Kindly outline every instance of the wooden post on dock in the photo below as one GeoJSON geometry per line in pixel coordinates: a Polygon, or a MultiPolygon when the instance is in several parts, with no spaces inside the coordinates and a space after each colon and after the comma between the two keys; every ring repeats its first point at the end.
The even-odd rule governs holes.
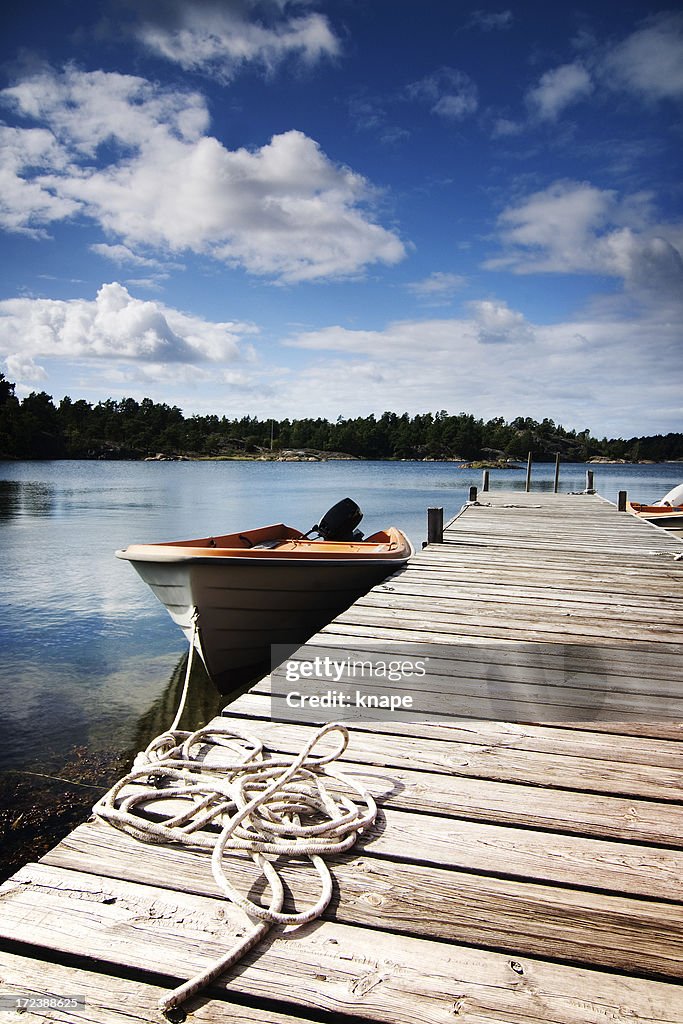
{"type": "Polygon", "coordinates": [[[477,486],[471,486],[469,490],[469,502],[477,502],[477,486]]]}
{"type": "Polygon", "coordinates": [[[526,477],[526,484],[525,489],[528,493],[531,489],[531,480],[532,458],[532,453],[530,451],[528,455],[526,477]]]}
{"type": "Polygon", "coordinates": [[[482,487],[482,492],[489,492],[489,470],[484,468],[483,472],[482,487]]]}
{"type": "Polygon", "coordinates": [[[586,493],[594,493],[594,470],[586,470],[586,493]]]}
{"type": "Polygon", "coordinates": [[[627,500],[627,493],[624,489],[618,492],[618,511],[622,512],[626,512],[627,500]]]}
{"type": "Polygon", "coordinates": [[[430,507],[427,511],[428,515],[427,534],[427,543],[443,543],[443,507],[430,507]]]}
{"type": "Polygon", "coordinates": [[[557,453],[555,463],[554,486],[554,493],[558,493],[559,489],[560,460],[560,455],[561,454],[557,453]]]}

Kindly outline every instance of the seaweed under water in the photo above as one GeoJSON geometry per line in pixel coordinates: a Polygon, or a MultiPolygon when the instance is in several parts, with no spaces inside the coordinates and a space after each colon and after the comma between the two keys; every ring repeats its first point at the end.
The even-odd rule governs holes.
{"type": "Polygon", "coordinates": [[[75,747],[65,755],[64,763],[48,773],[18,769],[6,770],[0,777],[0,881],[4,881],[25,864],[39,859],[89,816],[94,803],[128,768],[131,759],[128,751],[92,751],[85,747],[75,747]]]}

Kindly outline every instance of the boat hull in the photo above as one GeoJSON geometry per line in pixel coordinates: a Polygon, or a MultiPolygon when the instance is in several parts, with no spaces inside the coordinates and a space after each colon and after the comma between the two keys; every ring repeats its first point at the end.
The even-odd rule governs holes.
{"type": "Polygon", "coordinates": [[[358,559],[306,562],[294,559],[198,558],[172,562],[136,560],[128,556],[138,573],[164,606],[173,620],[191,641],[195,608],[198,614],[196,645],[209,675],[220,692],[230,693],[272,668],[272,645],[280,645],[281,661],[374,586],[381,582],[405,563],[407,557],[364,562],[358,559]]]}
{"type": "Polygon", "coordinates": [[[633,502],[628,503],[629,511],[634,515],[651,523],[665,528],[678,527],[683,527],[683,506],[651,505],[646,505],[633,502]]]}

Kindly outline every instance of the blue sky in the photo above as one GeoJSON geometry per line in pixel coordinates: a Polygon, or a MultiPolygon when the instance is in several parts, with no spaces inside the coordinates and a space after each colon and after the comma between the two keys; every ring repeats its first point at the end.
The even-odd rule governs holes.
{"type": "Polygon", "coordinates": [[[495,4],[397,0],[61,0],[6,8],[1,18],[0,368],[22,394],[36,390],[90,400],[149,396],[192,413],[331,418],[382,412],[465,411],[484,417],[527,415],[614,437],[681,429],[683,273],[683,15],[663,6],[627,2],[555,7],[533,2],[495,4]]]}

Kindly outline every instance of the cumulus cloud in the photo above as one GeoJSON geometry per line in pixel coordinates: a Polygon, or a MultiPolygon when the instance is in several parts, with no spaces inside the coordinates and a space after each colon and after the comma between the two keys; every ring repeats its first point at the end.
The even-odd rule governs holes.
{"type": "Polygon", "coordinates": [[[634,31],[619,41],[600,43],[592,36],[575,41],[576,48],[581,50],[581,58],[550,69],[543,73],[538,82],[527,90],[525,100],[528,116],[518,122],[501,116],[493,122],[493,137],[513,136],[541,122],[555,123],[569,107],[592,96],[602,101],[612,92],[626,93],[650,104],[683,97],[683,15],[676,12],[662,12],[647,19],[634,31]]]}
{"type": "Polygon", "coordinates": [[[113,282],[102,286],[93,301],[83,299],[63,300],[17,298],[0,301],[0,349],[17,369],[33,357],[69,359],[86,358],[169,364],[176,363],[191,364],[208,360],[230,362],[240,358],[242,337],[254,332],[254,328],[246,324],[208,322],[153,301],[144,301],[134,297],[119,283],[113,282]]]}
{"type": "Polygon", "coordinates": [[[7,372],[7,377],[13,381],[17,381],[24,385],[38,383],[47,379],[47,373],[45,368],[35,363],[34,359],[30,356],[20,353],[15,353],[8,356],[4,361],[7,372]]]}
{"type": "Polygon", "coordinates": [[[621,88],[649,101],[680,98],[683,94],[683,13],[664,12],[649,19],[637,30],[621,42],[610,48],[605,55],[601,70],[608,85],[613,88],[621,88]]]}
{"type": "Polygon", "coordinates": [[[587,273],[619,278],[641,296],[680,302],[683,291],[683,263],[681,259],[682,229],[680,225],[659,225],[651,215],[646,197],[620,197],[615,191],[600,189],[586,182],[558,181],[503,211],[499,218],[500,235],[505,251],[504,255],[488,261],[486,265],[489,269],[505,268],[517,273],[587,273]]]}
{"type": "Polygon", "coordinates": [[[41,175],[54,169],[63,169],[67,162],[66,155],[50,131],[42,129],[24,129],[5,126],[0,126],[0,224],[9,230],[40,238],[46,234],[45,225],[68,218],[79,210],[79,204],[69,197],[58,195],[43,186],[40,180],[41,175]]]}
{"type": "Polygon", "coordinates": [[[45,122],[39,138],[33,129],[15,129],[5,148],[5,211],[1,222],[7,229],[35,231],[42,225],[77,214],[93,219],[130,249],[153,246],[162,251],[203,253],[254,273],[290,282],[353,275],[374,261],[397,262],[406,254],[399,237],[376,223],[368,212],[375,193],[364,177],[329,160],[314,140],[296,130],[277,135],[257,150],[230,150],[205,132],[209,118],[202,96],[161,88],[135,76],[67,69],[61,75],[48,70],[4,91],[2,96],[21,116],[45,122]],[[25,154],[33,148],[38,154],[32,159],[25,154]]]}
{"type": "Polygon", "coordinates": [[[469,303],[468,307],[472,312],[478,341],[483,344],[522,344],[533,341],[534,337],[533,330],[524,318],[523,314],[510,308],[505,302],[490,300],[477,300],[469,303]]]}
{"type": "Polygon", "coordinates": [[[442,67],[433,73],[408,86],[408,94],[410,98],[428,103],[432,113],[450,120],[461,120],[476,111],[478,106],[478,95],[476,85],[466,73],[450,67],[442,67]]]}
{"type": "Polygon", "coordinates": [[[168,0],[162,5],[157,2],[136,3],[137,22],[134,29],[137,39],[150,51],[181,66],[184,70],[205,72],[225,82],[233,78],[243,65],[252,63],[271,71],[288,58],[295,57],[309,64],[338,55],[341,48],[327,18],[318,12],[298,12],[302,4],[288,0],[193,0],[192,4],[184,0],[168,0]]]}
{"type": "Polygon", "coordinates": [[[593,90],[593,84],[589,73],[582,64],[576,62],[558,67],[543,74],[537,86],[527,94],[527,102],[530,108],[541,120],[554,121],[566,107],[588,96],[593,90]]]}

